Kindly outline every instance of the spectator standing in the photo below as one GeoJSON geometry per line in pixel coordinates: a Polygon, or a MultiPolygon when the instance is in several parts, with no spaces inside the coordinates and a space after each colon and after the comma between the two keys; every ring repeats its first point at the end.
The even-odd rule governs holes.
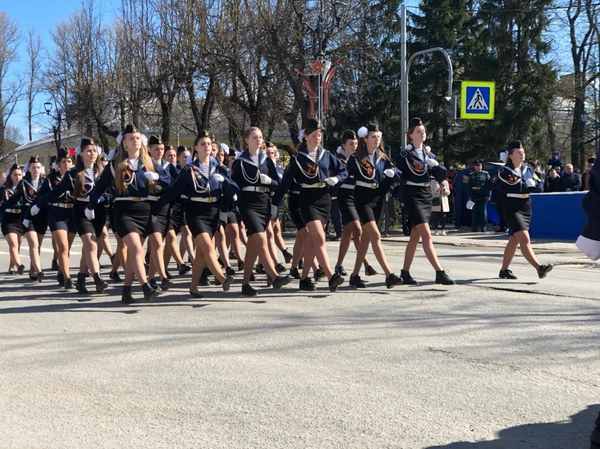
{"type": "Polygon", "coordinates": [[[589,180],[591,172],[592,169],[595,163],[595,158],[593,157],[588,159],[588,162],[584,173],[582,176],[582,185],[581,190],[584,191],[588,191],[589,189],[589,180]]]}
{"type": "Polygon", "coordinates": [[[553,168],[548,171],[548,175],[545,182],[544,188],[544,192],[549,193],[554,192],[558,192],[562,191],[561,184],[561,179],[556,169],[553,168]]]}
{"type": "Polygon", "coordinates": [[[480,190],[490,179],[489,173],[483,170],[483,160],[477,160],[474,164],[474,171],[470,173],[468,182],[469,196],[471,200],[475,202],[472,212],[472,231],[476,233],[480,227],[483,233],[487,231],[487,203],[490,199],[490,192],[480,192],[480,190]]]}
{"type": "Polygon", "coordinates": [[[559,173],[561,170],[562,172],[563,162],[560,156],[560,152],[556,151],[554,151],[552,155],[548,161],[548,166],[552,167],[552,168],[556,167],[560,167],[559,173]]]}
{"type": "Polygon", "coordinates": [[[567,164],[564,168],[564,173],[561,177],[561,191],[565,192],[570,191],[579,191],[582,185],[581,175],[574,173],[572,164],[567,164]]]}
{"type": "Polygon", "coordinates": [[[438,236],[438,224],[441,228],[441,235],[445,237],[446,233],[445,231],[446,225],[446,215],[450,210],[449,203],[450,187],[448,181],[445,180],[440,183],[433,178],[430,182],[430,186],[433,198],[432,203],[432,213],[430,219],[430,226],[433,231],[434,235],[438,236]]]}

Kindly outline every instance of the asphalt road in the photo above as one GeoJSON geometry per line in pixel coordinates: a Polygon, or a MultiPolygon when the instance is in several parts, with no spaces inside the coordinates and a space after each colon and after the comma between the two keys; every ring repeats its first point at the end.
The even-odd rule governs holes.
{"type": "MultiPolygon", "coordinates": [[[[216,287],[204,288],[205,299],[189,299],[187,277],[177,277],[175,288],[151,303],[142,303],[140,287],[133,288],[139,303],[127,307],[119,301],[120,289],[112,284],[108,293],[87,298],[60,290],[50,278],[39,285],[19,276],[0,275],[0,448],[317,448],[572,449],[589,447],[589,437],[600,408],[599,313],[598,268],[574,252],[544,252],[539,259],[559,265],[542,281],[520,256],[512,264],[518,281],[497,279],[502,248],[437,246],[440,257],[458,286],[444,287],[433,284],[434,272],[420,250],[411,271],[422,285],[386,290],[383,274],[369,278],[369,288],[357,291],[345,286],[332,295],[321,281],[317,293],[298,293],[295,282],[277,293],[266,288],[263,275],[254,286],[263,287],[258,298],[239,297],[239,281],[228,294],[216,287]]],[[[390,263],[399,273],[405,243],[385,242],[390,263]]],[[[0,271],[9,263],[3,242],[0,246],[0,271]]],[[[51,255],[47,241],[43,253],[43,266],[49,267],[51,255]]],[[[330,257],[337,253],[336,243],[329,243],[330,257]]],[[[350,253],[345,266],[350,267],[354,253],[350,253]]]]}

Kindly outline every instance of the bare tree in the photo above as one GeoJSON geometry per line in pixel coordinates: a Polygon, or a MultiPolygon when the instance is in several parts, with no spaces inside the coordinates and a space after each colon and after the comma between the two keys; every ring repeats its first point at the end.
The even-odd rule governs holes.
{"type": "Polygon", "coordinates": [[[28,134],[29,141],[33,140],[32,135],[33,107],[36,96],[39,94],[40,90],[39,75],[40,77],[42,66],[42,56],[41,58],[42,45],[41,38],[34,28],[30,28],[26,39],[27,45],[27,54],[28,58],[27,65],[27,81],[26,90],[27,112],[28,134]]]}
{"type": "Polygon", "coordinates": [[[8,120],[14,112],[16,105],[21,93],[20,83],[17,81],[10,81],[8,76],[11,64],[18,60],[17,48],[21,39],[18,27],[15,21],[11,20],[4,11],[0,11],[0,156],[6,151],[5,144],[5,131],[8,120]]]}

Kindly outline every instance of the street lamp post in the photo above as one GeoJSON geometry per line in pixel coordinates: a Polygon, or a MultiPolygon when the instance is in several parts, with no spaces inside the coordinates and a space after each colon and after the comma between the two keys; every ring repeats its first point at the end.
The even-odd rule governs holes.
{"type": "MultiPolygon", "coordinates": [[[[317,114],[317,118],[322,125],[324,125],[323,120],[324,91],[323,86],[323,67],[325,67],[326,58],[323,47],[324,41],[324,1],[320,0],[319,5],[319,13],[316,27],[314,27],[304,20],[304,13],[300,10],[301,6],[304,2],[300,0],[294,0],[292,4],[294,11],[298,18],[302,26],[306,26],[310,31],[316,35],[317,41],[317,51],[315,55],[317,63],[314,65],[320,67],[316,74],[318,84],[317,97],[318,101],[317,114]]],[[[343,10],[348,4],[340,1],[335,1],[333,5],[336,27],[340,23],[343,10]]]]}
{"type": "Polygon", "coordinates": [[[44,103],[44,107],[46,112],[48,116],[52,117],[53,119],[57,121],[57,125],[53,125],[53,132],[57,153],[61,147],[61,139],[62,117],[62,112],[59,110],[57,110],[57,116],[55,117],[50,114],[52,109],[53,105],[50,101],[44,103]]]}

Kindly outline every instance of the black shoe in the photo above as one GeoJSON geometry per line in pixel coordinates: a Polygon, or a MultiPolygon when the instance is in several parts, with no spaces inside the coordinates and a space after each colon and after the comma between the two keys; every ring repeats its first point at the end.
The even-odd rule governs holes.
{"type": "Polygon", "coordinates": [[[330,292],[334,292],[336,291],[338,286],[342,284],[344,282],[344,278],[337,273],[336,274],[335,272],[329,281],[329,286],[330,292]]]}
{"type": "Polygon", "coordinates": [[[286,249],[282,251],[282,253],[284,257],[286,263],[291,263],[291,262],[293,259],[293,254],[291,253],[286,249]]]}
{"type": "Polygon", "coordinates": [[[147,301],[151,301],[157,297],[160,293],[159,290],[153,288],[149,283],[146,283],[142,285],[143,295],[144,293],[144,299],[147,301]]]}
{"type": "Polygon", "coordinates": [[[436,284],[449,285],[454,285],[455,283],[447,274],[444,270],[440,270],[442,271],[436,271],[436,277],[435,282],[436,284]]]}
{"type": "Polygon", "coordinates": [[[41,271],[39,272],[38,272],[35,278],[37,281],[37,282],[41,283],[42,282],[44,277],[44,273],[41,271]]]}
{"type": "Polygon", "coordinates": [[[340,265],[335,267],[335,272],[342,276],[346,276],[347,274],[347,273],[343,267],[343,266],[340,265]]]}
{"type": "Polygon", "coordinates": [[[185,264],[178,266],[178,269],[179,275],[183,275],[191,270],[191,266],[184,263],[185,264]]]}
{"type": "Polygon", "coordinates": [[[25,266],[21,264],[21,265],[18,266],[17,271],[19,275],[23,275],[24,274],[25,266]]]}
{"type": "Polygon", "coordinates": [[[208,274],[211,272],[205,268],[203,271],[198,285],[203,286],[210,286],[210,282],[208,278],[208,274]]]}
{"type": "Polygon", "coordinates": [[[290,276],[295,279],[300,279],[301,277],[300,273],[298,269],[299,268],[291,268],[290,271],[290,276]]]}
{"type": "Polygon", "coordinates": [[[85,284],[86,274],[84,273],[78,273],[75,289],[80,293],[83,294],[88,294],[89,292],[86,287],[85,284]]]}
{"type": "Polygon", "coordinates": [[[169,279],[173,279],[173,277],[170,273],[169,271],[165,271],[166,275],[167,278],[169,279]]]}
{"type": "Polygon", "coordinates": [[[499,275],[500,278],[503,279],[517,279],[517,275],[516,277],[511,270],[507,269],[508,270],[500,270],[499,275]]]}
{"type": "Polygon", "coordinates": [[[65,279],[63,274],[60,272],[58,272],[57,277],[57,281],[59,285],[59,286],[64,287],[64,283],[65,279]]]}
{"type": "Polygon", "coordinates": [[[99,273],[97,273],[93,275],[94,281],[96,288],[97,293],[102,293],[108,286],[108,285],[102,278],[99,273]]]}
{"type": "Polygon", "coordinates": [[[190,290],[189,292],[191,296],[198,299],[203,298],[203,295],[199,292],[193,292],[190,290]]]}
{"type": "Polygon", "coordinates": [[[402,278],[401,278],[393,273],[390,274],[390,275],[386,277],[386,287],[389,289],[397,285],[401,285],[403,283],[402,278]]]}
{"type": "Polygon", "coordinates": [[[35,281],[37,280],[37,276],[31,272],[30,271],[29,276],[30,280],[35,281]]]}
{"type": "Polygon", "coordinates": [[[279,263],[275,266],[275,269],[277,272],[279,274],[284,272],[288,270],[287,269],[283,264],[279,263]]]}
{"type": "Polygon", "coordinates": [[[284,286],[290,283],[292,278],[288,275],[284,276],[278,276],[273,280],[272,285],[274,290],[278,290],[282,288],[284,286]]]}
{"type": "Polygon", "coordinates": [[[224,263],[222,259],[220,258],[222,257],[218,257],[217,262],[218,260],[218,262],[222,269],[224,267],[224,263]]]}
{"type": "Polygon", "coordinates": [[[58,271],[59,267],[58,262],[56,259],[53,259],[51,265],[51,270],[54,271],[58,271]]]}
{"type": "Polygon", "coordinates": [[[255,272],[258,274],[266,274],[266,272],[262,264],[258,264],[255,269],[255,272]]]}
{"type": "Polygon", "coordinates": [[[299,289],[302,291],[315,291],[316,289],[316,285],[312,282],[310,278],[306,277],[308,278],[302,279],[301,278],[299,285],[299,289]]]}
{"type": "Polygon", "coordinates": [[[350,274],[349,285],[358,288],[366,288],[366,283],[361,279],[359,275],[354,276],[350,274]]]}
{"type": "Polygon", "coordinates": [[[131,286],[124,286],[122,292],[121,301],[127,304],[131,304],[135,302],[135,301],[131,293],[131,286]]]}
{"type": "Polygon", "coordinates": [[[244,296],[256,296],[258,293],[258,291],[253,288],[250,284],[246,284],[242,286],[242,291],[241,291],[244,296]]]}
{"type": "Polygon", "coordinates": [[[400,276],[403,282],[403,284],[408,285],[418,285],[418,282],[410,275],[409,271],[405,270],[401,270],[401,276],[400,276]]]}
{"type": "Polygon", "coordinates": [[[546,277],[547,273],[548,273],[553,270],[553,265],[551,264],[547,264],[549,265],[540,265],[539,269],[538,270],[538,275],[540,279],[542,279],[546,277]]]}
{"type": "Polygon", "coordinates": [[[314,272],[314,276],[315,282],[319,282],[318,281],[326,276],[324,272],[321,268],[319,268],[314,272]]]}
{"type": "Polygon", "coordinates": [[[225,273],[226,276],[234,276],[236,273],[234,269],[230,266],[226,268],[225,273]]]}
{"type": "Polygon", "coordinates": [[[376,275],[379,273],[370,265],[365,268],[365,275],[367,276],[371,276],[376,275]]]}
{"type": "Polygon", "coordinates": [[[244,266],[244,261],[242,260],[238,260],[238,271],[243,272],[244,268],[245,264],[244,266]]]}
{"type": "Polygon", "coordinates": [[[148,282],[153,289],[159,290],[159,287],[157,281],[153,278],[148,281],[148,282]]]}
{"type": "Polygon", "coordinates": [[[115,282],[119,282],[118,283],[122,282],[122,280],[119,275],[118,272],[114,271],[116,272],[110,272],[109,275],[109,279],[110,279],[115,282]]]}
{"type": "Polygon", "coordinates": [[[223,291],[229,291],[232,284],[234,280],[234,278],[232,275],[228,275],[230,276],[227,276],[222,286],[223,291]]]}
{"type": "Polygon", "coordinates": [[[249,278],[250,282],[255,282],[256,280],[256,278],[254,274],[251,274],[250,279],[249,278]]]}
{"type": "Polygon", "coordinates": [[[71,278],[66,278],[64,281],[64,288],[67,290],[73,289],[74,287],[73,282],[71,278]]]}
{"type": "Polygon", "coordinates": [[[163,291],[168,291],[174,284],[171,280],[167,278],[163,278],[160,285],[160,289],[163,291]]]}
{"type": "Polygon", "coordinates": [[[303,269],[304,264],[303,259],[301,259],[298,264],[298,269],[301,270],[303,269]]]}

